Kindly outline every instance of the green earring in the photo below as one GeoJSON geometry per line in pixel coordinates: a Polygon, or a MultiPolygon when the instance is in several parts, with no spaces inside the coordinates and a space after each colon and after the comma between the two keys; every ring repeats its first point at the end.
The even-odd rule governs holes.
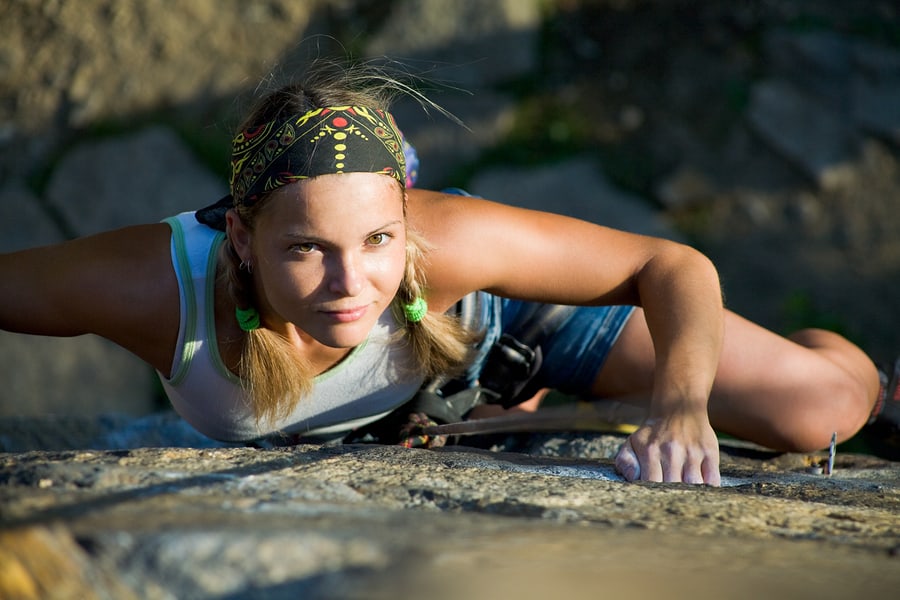
{"type": "Polygon", "coordinates": [[[418,297],[408,304],[403,304],[403,310],[407,321],[414,323],[418,323],[424,318],[428,311],[428,305],[424,298],[418,297]]]}
{"type": "Polygon", "coordinates": [[[255,308],[251,307],[247,309],[241,309],[240,307],[236,307],[235,312],[238,323],[242,330],[248,332],[256,329],[260,327],[260,317],[258,312],[255,308]]]}

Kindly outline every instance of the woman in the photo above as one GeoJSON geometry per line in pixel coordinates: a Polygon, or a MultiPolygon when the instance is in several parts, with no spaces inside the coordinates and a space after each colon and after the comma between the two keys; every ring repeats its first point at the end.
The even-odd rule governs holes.
{"type": "Polygon", "coordinates": [[[137,226],[1,257],[0,270],[5,287],[0,324],[6,330],[57,336],[96,333],[117,343],[156,367],[175,409],[202,433],[219,439],[250,440],[276,432],[317,436],[342,434],[378,419],[410,398],[428,378],[469,370],[476,379],[488,344],[534,302],[580,306],[551,336],[540,384],[595,398],[642,397],[648,417],[620,448],[615,464],[627,479],[719,484],[718,447],[713,428],[775,448],[808,451],[826,446],[835,430],[841,440],[851,437],[869,418],[885,387],[873,363],[857,348],[836,334],[810,329],[783,340],[723,309],[717,274],[710,261],[691,248],[668,241],[629,234],[561,216],[518,209],[475,198],[408,188],[402,138],[386,108],[390,84],[361,89],[359,75],[350,69],[339,74],[324,70],[264,98],[243,124],[234,142],[230,196],[211,207],[151,225],[137,226]],[[452,311],[460,300],[478,291],[486,302],[485,320],[472,328],[463,327],[452,311]]]}

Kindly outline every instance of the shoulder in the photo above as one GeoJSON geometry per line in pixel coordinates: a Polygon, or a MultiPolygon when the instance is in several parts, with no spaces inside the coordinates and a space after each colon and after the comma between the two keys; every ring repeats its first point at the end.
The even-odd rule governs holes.
{"type": "Polygon", "coordinates": [[[173,267],[171,250],[172,228],[166,223],[129,227],[83,240],[85,256],[90,256],[94,265],[93,269],[81,269],[82,290],[103,290],[103,306],[92,309],[86,306],[84,313],[85,324],[94,332],[120,344],[164,371],[170,367],[180,319],[179,285],[173,267]]]}
{"type": "Polygon", "coordinates": [[[433,306],[437,295],[448,293],[447,306],[451,305],[457,299],[470,291],[465,288],[472,287],[461,278],[468,262],[467,257],[473,245],[468,241],[482,239],[478,234],[479,224],[483,218],[485,201],[477,198],[417,189],[412,189],[408,192],[407,215],[409,228],[423,238],[428,247],[427,271],[430,301],[433,306]]]}
{"type": "Polygon", "coordinates": [[[170,253],[171,229],[166,223],[133,226],[80,238],[62,244],[27,250],[3,257],[0,270],[17,282],[14,303],[29,310],[21,310],[9,328],[20,332],[59,336],[67,336],[93,333],[114,341],[157,367],[170,364],[174,342],[177,336],[180,315],[178,289],[170,253]]]}
{"type": "Polygon", "coordinates": [[[422,236],[429,246],[427,270],[430,301],[439,298],[448,306],[471,291],[493,288],[503,275],[527,257],[520,254],[526,246],[515,243],[516,239],[540,228],[543,221],[553,219],[555,215],[522,209],[475,197],[413,189],[409,191],[407,212],[410,228],[422,236]]]}

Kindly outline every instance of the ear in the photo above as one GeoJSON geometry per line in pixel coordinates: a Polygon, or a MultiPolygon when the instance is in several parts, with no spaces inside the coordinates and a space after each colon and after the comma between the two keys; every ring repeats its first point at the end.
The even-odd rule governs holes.
{"type": "Polygon", "coordinates": [[[236,212],[234,209],[226,211],[226,235],[231,244],[241,261],[248,264],[252,264],[252,251],[251,247],[252,233],[236,212]]]}

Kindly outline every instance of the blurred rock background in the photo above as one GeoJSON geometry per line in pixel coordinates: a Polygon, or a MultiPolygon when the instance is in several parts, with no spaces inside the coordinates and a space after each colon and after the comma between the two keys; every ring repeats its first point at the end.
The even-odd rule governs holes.
{"type": "MultiPolygon", "coordinates": [[[[257,86],[287,79],[312,57],[342,55],[394,61],[432,81],[430,96],[465,122],[468,129],[404,101],[394,110],[402,128],[421,153],[421,187],[459,186],[493,199],[565,213],[626,229],[685,240],[709,254],[719,266],[729,307],[780,332],[807,325],[826,326],[850,336],[881,361],[892,360],[900,345],[900,9],[890,0],[679,1],[645,0],[194,0],[188,3],[171,0],[5,0],[0,3],[0,223],[0,250],[9,251],[163,217],[207,204],[224,193],[230,132],[257,86]]],[[[0,338],[0,415],[149,413],[165,406],[151,370],[129,355],[97,338],[47,339],[1,333],[0,338]]]]}

